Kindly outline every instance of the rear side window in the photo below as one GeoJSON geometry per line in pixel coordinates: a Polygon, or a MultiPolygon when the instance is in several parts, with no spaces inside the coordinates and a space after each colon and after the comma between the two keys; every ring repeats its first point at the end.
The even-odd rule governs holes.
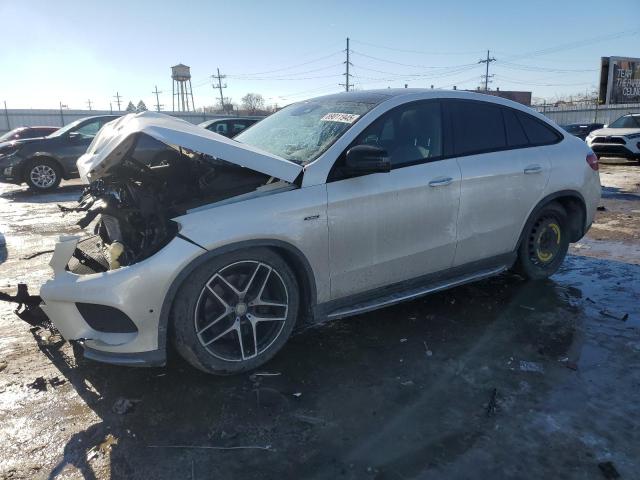
{"type": "Polygon", "coordinates": [[[517,115],[531,145],[544,145],[556,143],[560,140],[560,135],[550,127],[546,125],[542,122],[536,119],[531,116],[518,111],[517,115]]]}
{"type": "Polygon", "coordinates": [[[505,131],[501,110],[499,107],[481,102],[466,102],[457,101],[449,103],[454,137],[454,154],[459,155],[465,155],[503,149],[507,146],[505,131]]]}
{"type": "Polygon", "coordinates": [[[504,108],[502,110],[505,126],[505,130],[507,138],[507,143],[509,147],[522,147],[527,146],[529,142],[521,125],[517,118],[515,113],[511,110],[504,108]]]}

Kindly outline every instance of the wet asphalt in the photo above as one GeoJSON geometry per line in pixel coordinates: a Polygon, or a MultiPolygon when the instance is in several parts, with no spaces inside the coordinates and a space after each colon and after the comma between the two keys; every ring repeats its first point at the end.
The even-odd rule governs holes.
{"type": "MultiPolygon", "coordinates": [[[[167,368],[137,369],[104,365],[85,360],[59,337],[19,322],[7,303],[0,306],[0,478],[277,479],[281,478],[346,479],[605,478],[612,468],[624,478],[637,478],[640,462],[640,257],[637,224],[640,216],[639,167],[606,166],[602,181],[616,195],[603,197],[604,210],[589,235],[573,248],[560,272],[547,282],[529,283],[508,274],[349,319],[328,323],[295,335],[273,360],[254,373],[230,377],[214,377],[195,371],[173,354],[167,368]]],[[[51,249],[58,234],[76,232],[73,215],[62,217],[55,204],[72,205],[80,187],[71,183],[55,194],[33,196],[22,187],[0,185],[0,288],[24,281],[36,286],[49,276],[48,253],[25,260],[25,256],[51,249]]]]}

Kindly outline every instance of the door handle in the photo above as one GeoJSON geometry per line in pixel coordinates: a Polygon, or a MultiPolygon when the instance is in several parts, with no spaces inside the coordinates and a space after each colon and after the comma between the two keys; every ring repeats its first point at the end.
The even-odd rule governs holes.
{"type": "Polygon", "coordinates": [[[453,182],[453,178],[449,177],[439,177],[429,182],[429,186],[432,187],[444,186],[449,185],[453,182]]]}
{"type": "Polygon", "coordinates": [[[524,174],[530,174],[541,173],[542,171],[542,167],[539,165],[530,165],[524,168],[524,174]]]}

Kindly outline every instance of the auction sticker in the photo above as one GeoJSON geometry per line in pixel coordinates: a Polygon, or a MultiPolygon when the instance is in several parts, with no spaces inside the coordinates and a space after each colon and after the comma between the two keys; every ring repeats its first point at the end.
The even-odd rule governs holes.
{"type": "Polygon", "coordinates": [[[327,113],[319,120],[324,121],[328,121],[346,123],[350,124],[354,122],[358,119],[360,115],[355,114],[341,113],[327,113]]]}

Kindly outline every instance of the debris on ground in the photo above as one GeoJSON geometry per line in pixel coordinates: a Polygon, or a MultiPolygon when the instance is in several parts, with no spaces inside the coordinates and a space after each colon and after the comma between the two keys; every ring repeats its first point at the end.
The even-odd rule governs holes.
{"type": "Polygon", "coordinates": [[[598,464],[598,466],[603,475],[607,479],[616,479],[621,477],[619,473],[611,461],[606,462],[602,462],[598,464]]]}
{"type": "Polygon", "coordinates": [[[490,399],[487,405],[486,412],[487,417],[491,417],[492,416],[496,413],[498,408],[497,401],[497,388],[493,388],[490,399]]]}
{"type": "Polygon", "coordinates": [[[261,377],[266,377],[279,376],[282,374],[279,372],[257,372],[255,373],[254,373],[249,376],[249,380],[254,383],[262,379],[261,377]]]}
{"type": "Polygon", "coordinates": [[[535,311],[537,310],[533,307],[525,305],[520,304],[519,307],[530,311],[535,311]]]}
{"type": "Polygon", "coordinates": [[[415,383],[411,380],[408,380],[400,383],[402,384],[400,385],[405,386],[413,386],[414,384],[415,383]]]}
{"type": "Polygon", "coordinates": [[[297,413],[295,413],[291,416],[300,422],[315,426],[320,425],[325,423],[323,419],[316,417],[308,415],[297,413]]]}
{"type": "Polygon", "coordinates": [[[292,394],[294,397],[299,398],[303,395],[302,394],[301,392],[296,392],[292,394]]]}
{"type": "Polygon", "coordinates": [[[400,343],[404,343],[408,341],[407,338],[401,338],[400,341],[400,343]]]}
{"type": "Polygon", "coordinates": [[[605,211],[607,210],[605,206],[598,206],[597,209],[599,211],[605,211]]]}
{"type": "Polygon", "coordinates": [[[135,407],[136,402],[137,404],[141,400],[133,400],[122,397],[118,397],[114,403],[112,407],[112,412],[119,415],[123,415],[128,413],[132,411],[135,407]]]}
{"type": "Polygon", "coordinates": [[[423,341],[423,343],[425,347],[425,352],[428,357],[431,357],[433,354],[433,352],[429,349],[427,344],[426,341],[423,341]]]}
{"type": "Polygon", "coordinates": [[[0,361],[0,372],[4,371],[7,368],[8,364],[6,361],[0,361]]]}
{"type": "Polygon", "coordinates": [[[621,316],[614,314],[610,312],[605,309],[599,311],[600,314],[604,316],[618,320],[625,321],[629,318],[629,314],[627,313],[626,313],[621,316]]]}
{"type": "Polygon", "coordinates": [[[520,370],[524,372],[544,373],[544,369],[542,365],[540,363],[528,361],[522,361],[522,359],[519,363],[520,370]]]}
{"type": "Polygon", "coordinates": [[[578,366],[576,362],[570,361],[568,357],[565,357],[559,360],[566,368],[576,371],[578,370],[578,366]]]}
{"type": "Polygon", "coordinates": [[[27,384],[27,387],[39,391],[46,391],[47,389],[47,383],[44,377],[38,377],[31,383],[27,384]]]}

